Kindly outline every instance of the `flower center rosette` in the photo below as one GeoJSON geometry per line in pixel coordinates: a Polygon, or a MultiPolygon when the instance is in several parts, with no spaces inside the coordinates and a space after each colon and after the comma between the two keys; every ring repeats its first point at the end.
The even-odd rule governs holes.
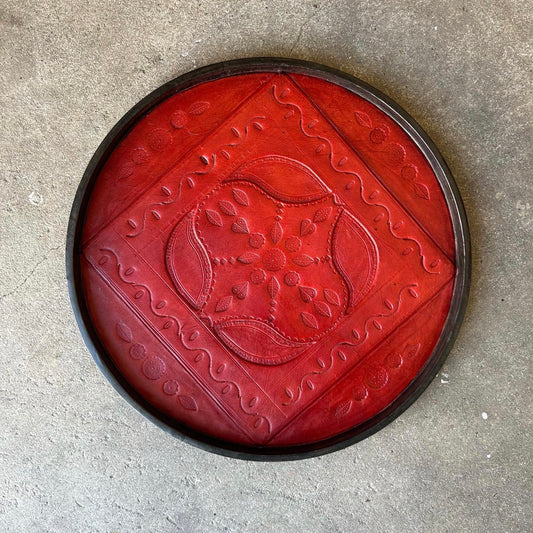
{"type": "Polygon", "coordinates": [[[222,181],[178,222],[169,239],[166,258],[168,270],[178,292],[202,319],[206,321],[220,340],[234,353],[249,362],[267,365],[278,365],[298,357],[317,341],[335,328],[357,305],[366,295],[375,281],[378,262],[377,246],[368,232],[325,184],[315,172],[301,163],[283,156],[267,156],[247,162],[222,181]]]}

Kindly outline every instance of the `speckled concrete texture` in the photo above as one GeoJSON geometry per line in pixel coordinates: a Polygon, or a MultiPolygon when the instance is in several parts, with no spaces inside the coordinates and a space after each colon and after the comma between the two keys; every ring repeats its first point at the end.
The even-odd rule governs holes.
{"type": "Polygon", "coordinates": [[[0,531],[5,532],[341,532],[532,532],[532,396],[531,385],[533,288],[532,103],[531,35],[533,6],[532,1],[400,1],[396,2],[215,0],[170,2],[58,0],[1,2],[0,148],[0,531]],[[346,450],[316,459],[286,463],[253,463],[209,454],[177,441],[143,418],[116,393],[96,367],[79,334],[69,303],[64,266],[64,248],[69,212],[79,180],[94,150],[117,120],[143,96],[180,73],[221,60],[260,55],[286,56],[322,62],[364,79],[400,103],[434,139],[454,173],[469,215],[473,247],[472,293],[464,325],[450,356],[431,386],[407,412],[376,435],[346,450]]]}

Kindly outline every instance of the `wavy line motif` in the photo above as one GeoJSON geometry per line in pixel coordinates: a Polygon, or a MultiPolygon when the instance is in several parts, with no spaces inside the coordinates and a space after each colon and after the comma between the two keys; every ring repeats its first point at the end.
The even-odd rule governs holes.
{"type": "Polygon", "coordinates": [[[117,268],[117,273],[119,278],[122,282],[135,287],[141,287],[145,289],[148,294],[149,298],[149,302],[151,311],[157,316],[161,318],[167,318],[175,322],[178,328],[178,336],[181,332],[181,323],[175,316],[167,314],[162,314],[157,312],[157,306],[154,306],[154,301],[152,293],[149,287],[145,284],[132,281],[125,279],[121,271],[122,266],[119,261],[118,255],[111,249],[105,248],[101,248],[100,251],[110,253],[114,256],[116,262],[117,268]]]}
{"type": "MultiPolygon", "coordinates": [[[[255,121],[260,120],[264,120],[267,118],[263,116],[257,116],[249,119],[246,124],[244,130],[244,136],[238,141],[234,143],[225,144],[218,148],[217,151],[222,149],[226,147],[235,147],[240,145],[246,141],[248,135],[249,129],[250,124],[254,122],[258,124],[259,128],[262,129],[262,126],[255,121]]],[[[232,132],[239,131],[234,128],[231,129],[232,132]]]]}
{"type": "Polygon", "coordinates": [[[142,287],[148,292],[151,311],[157,316],[163,318],[168,318],[174,321],[178,327],[177,335],[183,347],[189,351],[199,351],[205,353],[208,358],[209,362],[208,368],[210,376],[216,383],[231,385],[235,387],[239,401],[239,406],[244,413],[249,416],[255,416],[265,421],[268,425],[268,433],[271,434],[272,426],[270,420],[257,412],[251,412],[246,410],[243,404],[243,399],[240,387],[236,382],[229,380],[218,379],[213,372],[212,365],[213,365],[212,356],[208,350],[204,348],[192,348],[187,345],[184,340],[184,336],[181,328],[181,324],[177,318],[172,315],[160,314],[154,309],[152,292],[148,286],[142,283],[139,283],[125,279],[121,272],[122,265],[120,264],[118,256],[112,249],[105,248],[101,248],[100,251],[109,253],[114,256],[117,266],[117,272],[121,281],[132,286],[138,287],[142,287]]]}
{"type": "Polygon", "coordinates": [[[241,410],[247,415],[257,417],[262,420],[265,420],[268,425],[268,433],[270,433],[272,427],[269,419],[266,417],[256,412],[247,411],[243,403],[244,402],[241,390],[238,384],[234,381],[223,379],[218,379],[213,371],[213,361],[212,356],[208,350],[204,348],[196,348],[188,346],[185,341],[183,333],[179,333],[180,341],[185,349],[192,352],[196,351],[205,354],[208,359],[208,369],[210,377],[217,383],[231,385],[235,387],[241,410]]]}
{"type": "Polygon", "coordinates": [[[167,201],[153,203],[148,205],[144,210],[142,220],[142,224],[140,230],[136,233],[130,233],[125,236],[132,238],[137,237],[143,233],[145,229],[146,225],[146,221],[147,215],[149,210],[153,210],[155,207],[162,206],[167,206],[172,204],[178,201],[181,197],[182,186],[184,178],[188,178],[192,175],[205,175],[212,171],[216,164],[216,155],[212,153],[212,162],[210,166],[207,170],[201,171],[185,172],[180,178],[178,184],[178,192],[176,197],[167,201]]]}
{"type": "Polygon", "coordinates": [[[406,290],[419,286],[415,283],[404,286],[399,292],[396,307],[392,309],[390,313],[383,313],[371,316],[365,320],[364,327],[364,335],[359,341],[354,343],[347,341],[343,341],[335,345],[330,351],[329,357],[330,357],[328,366],[324,365],[322,369],[306,373],[301,379],[296,397],[292,393],[287,387],[286,391],[287,395],[292,395],[289,400],[289,401],[282,404],[284,406],[291,405],[299,401],[302,397],[304,384],[311,376],[322,375],[328,372],[333,367],[334,361],[334,352],[341,346],[359,347],[365,343],[369,336],[368,326],[371,322],[375,322],[379,318],[386,318],[394,315],[399,310],[402,299],[402,293],[406,290]]]}
{"type": "MultiPolygon", "coordinates": [[[[144,232],[146,225],[146,220],[148,212],[159,206],[168,206],[178,201],[181,197],[182,185],[184,179],[188,178],[192,175],[205,175],[212,171],[216,164],[216,153],[212,153],[211,158],[212,162],[209,168],[203,171],[196,171],[184,173],[179,180],[177,196],[173,199],[166,201],[153,203],[149,205],[144,209],[141,228],[135,233],[126,234],[126,236],[131,238],[139,236],[144,232]]],[[[227,147],[235,147],[245,142],[248,136],[250,124],[267,117],[262,116],[256,116],[249,119],[244,128],[244,135],[238,142],[225,144],[218,148],[215,152],[222,150],[227,147]]],[[[206,156],[202,156],[202,160],[207,159],[206,156]]]]}
{"type": "Polygon", "coordinates": [[[334,155],[332,142],[328,138],[318,135],[312,135],[305,131],[303,120],[303,111],[298,105],[290,102],[285,102],[281,101],[276,93],[277,86],[273,85],[272,90],[273,96],[276,102],[287,107],[293,107],[299,112],[299,125],[302,132],[306,137],[320,140],[328,144],[329,152],[329,163],[333,170],[342,174],[355,176],[359,181],[360,188],[359,190],[361,198],[365,204],[376,207],[380,207],[385,210],[387,217],[387,224],[389,231],[393,237],[399,240],[414,242],[418,248],[422,266],[425,271],[430,274],[440,274],[440,272],[435,272],[431,271],[427,268],[425,263],[426,259],[422,252],[422,246],[416,239],[408,237],[402,237],[394,233],[391,220],[391,216],[389,208],[383,204],[370,202],[363,196],[364,188],[362,178],[354,171],[341,170],[334,165],[333,158],[334,155]]]}

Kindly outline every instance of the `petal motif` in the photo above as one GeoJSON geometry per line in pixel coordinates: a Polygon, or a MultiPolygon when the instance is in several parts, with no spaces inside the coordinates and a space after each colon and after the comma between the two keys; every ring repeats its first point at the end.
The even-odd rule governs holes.
{"type": "Polygon", "coordinates": [[[320,199],[332,192],[313,170],[300,162],[284,156],[272,155],[247,162],[236,170],[226,181],[245,180],[253,183],[278,200],[294,203],[304,203],[320,199]]]}
{"type": "Polygon", "coordinates": [[[235,352],[244,359],[250,362],[266,365],[278,365],[290,361],[305,351],[311,345],[307,343],[290,341],[280,334],[273,328],[265,323],[251,319],[237,319],[219,323],[215,327],[216,334],[235,352]]]}

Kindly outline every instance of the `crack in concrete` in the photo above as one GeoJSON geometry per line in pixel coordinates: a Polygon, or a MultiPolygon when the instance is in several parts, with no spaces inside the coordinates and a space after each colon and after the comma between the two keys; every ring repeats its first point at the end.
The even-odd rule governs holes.
{"type": "Polygon", "coordinates": [[[295,41],[291,47],[289,53],[290,54],[292,54],[295,48],[299,43],[303,33],[304,28],[310,23],[312,19],[316,17],[322,10],[322,9],[316,11],[305,20],[300,27],[299,32],[295,41]]]}
{"type": "Polygon", "coordinates": [[[60,244],[58,247],[52,248],[48,250],[43,258],[35,264],[31,271],[27,274],[25,278],[11,290],[1,295],[0,296],[0,301],[7,297],[12,295],[17,292],[20,288],[24,286],[34,274],[40,265],[43,263],[49,258],[49,254],[53,251],[57,251],[61,246],[60,244]]]}

